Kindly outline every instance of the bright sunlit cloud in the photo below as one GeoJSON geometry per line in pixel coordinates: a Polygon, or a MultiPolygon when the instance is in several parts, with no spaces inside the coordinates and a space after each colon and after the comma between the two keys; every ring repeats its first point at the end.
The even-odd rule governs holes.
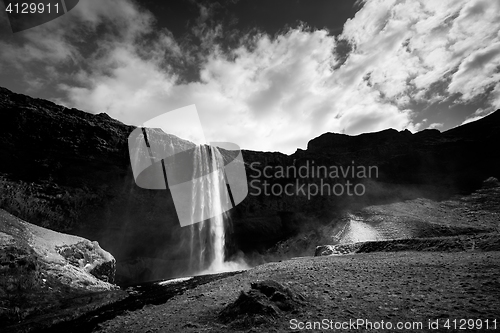
{"type": "Polygon", "coordinates": [[[460,1],[401,1],[385,0],[367,1],[354,17],[345,23],[343,33],[337,38],[325,30],[314,30],[304,26],[290,28],[273,37],[263,32],[253,32],[241,36],[241,43],[228,51],[215,42],[224,32],[224,26],[209,27],[203,23],[211,11],[200,5],[200,18],[195,31],[201,39],[204,52],[196,52],[187,45],[183,45],[166,30],[155,31],[153,14],[142,9],[133,1],[82,1],[68,16],[22,33],[14,40],[0,42],[0,59],[28,73],[35,65],[42,69],[35,75],[25,75],[35,89],[45,82],[60,82],[54,87],[64,94],[59,102],[90,112],[105,112],[127,124],[139,125],[168,111],[195,104],[204,130],[206,140],[234,142],[244,149],[282,151],[290,154],[297,148],[306,148],[308,140],[327,132],[356,134],[390,128],[416,130],[427,128],[443,128],[443,122],[434,122],[429,125],[418,119],[417,103],[438,103],[455,98],[457,103],[466,103],[485,95],[486,104],[481,110],[471,114],[465,122],[481,118],[500,106],[500,2],[484,0],[460,1]],[[186,82],[176,69],[178,64],[199,62],[199,82],[186,82]],[[344,61],[336,51],[341,39],[349,42],[351,50],[344,61]],[[85,39],[92,34],[100,34],[95,44],[85,43],[85,39]]]}

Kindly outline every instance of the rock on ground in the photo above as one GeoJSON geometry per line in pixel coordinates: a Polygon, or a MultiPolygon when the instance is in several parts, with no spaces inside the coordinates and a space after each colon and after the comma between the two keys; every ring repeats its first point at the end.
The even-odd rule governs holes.
{"type": "Polygon", "coordinates": [[[267,280],[263,281],[251,282],[251,289],[247,292],[242,290],[240,295],[236,300],[225,307],[220,313],[218,317],[224,324],[229,324],[233,327],[249,327],[281,317],[283,312],[292,312],[297,313],[298,308],[306,304],[305,299],[301,294],[294,291],[273,280],[267,280]]]}
{"type": "MultiPolygon", "coordinates": [[[[79,237],[56,232],[28,223],[0,209],[0,327],[22,324],[27,321],[33,320],[39,315],[46,315],[52,312],[56,313],[62,308],[70,308],[79,303],[78,298],[105,292],[116,293],[117,297],[123,297],[117,286],[113,284],[115,271],[115,259],[111,254],[101,248],[98,243],[79,237]]],[[[72,309],[72,316],[78,316],[79,310],[72,309]]],[[[51,324],[57,322],[57,318],[51,318],[51,324]]]]}

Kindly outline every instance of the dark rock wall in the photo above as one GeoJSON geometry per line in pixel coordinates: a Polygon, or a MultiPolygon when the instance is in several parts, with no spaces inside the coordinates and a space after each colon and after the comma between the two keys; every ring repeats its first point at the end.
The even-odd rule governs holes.
{"type": "MultiPolygon", "coordinates": [[[[189,249],[185,241],[190,229],[180,227],[169,191],[140,189],[135,184],[130,165],[127,140],[134,127],[125,125],[104,114],[91,114],[74,109],[68,109],[45,100],[35,99],[0,88],[0,109],[3,127],[0,133],[0,153],[3,157],[0,166],[0,207],[25,220],[42,226],[96,240],[117,258],[117,281],[122,283],[140,280],[157,279],[184,273],[189,249]]],[[[304,229],[313,228],[318,224],[330,222],[341,210],[351,207],[421,196],[439,198],[460,191],[472,191],[482,181],[491,176],[499,177],[500,160],[492,145],[500,140],[500,111],[480,120],[443,133],[436,130],[426,130],[415,134],[389,129],[381,132],[364,134],[354,137],[341,134],[327,133],[310,141],[307,150],[299,150],[290,156],[275,152],[242,151],[249,180],[265,180],[254,170],[270,166],[300,166],[312,161],[317,165],[332,166],[361,165],[378,167],[379,177],[375,179],[353,179],[354,183],[361,182],[366,186],[366,194],[361,197],[338,196],[270,195],[251,195],[230,212],[233,226],[228,253],[263,251],[279,241],[304,229]]],[[[273,184],[285,185],[297,181],[293,177],[268,180],[273,184]]],[[[187,141],[167,135],[177,145],[185,145],[187,141]]],[[[319,183],[321,178],[300,180],[306,183],[319,183]]],[[[332,184],[346,179],[324,179],[332,184]]]]}

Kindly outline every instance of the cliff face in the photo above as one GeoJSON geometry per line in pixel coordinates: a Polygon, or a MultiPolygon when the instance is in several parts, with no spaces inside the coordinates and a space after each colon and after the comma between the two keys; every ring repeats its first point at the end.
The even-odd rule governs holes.
{"type": "MultiPolygon", "coordinates": [[[[117,281],[122,283],[161,278],[185,273],[189,250],[182,241],[188,237],[189,229],[180,227],[169,190],[143,190],[135,184],[130,164],[127,140],[134,127],[125,125],[104,114],[95,115],[74,109],[68,109],[50,102],[16,94],[0,87],[0,109],[4,129],[0,133],[0,152],[3,157],[0,167],[0,207],[19,217],[38,225],[96,240],[117,258],[117,281]]],[[[307,150],[299,150],[291,155],[268,152],[242,151],[249,183],[249,196],[231,212],[233,227],[228,254],[234,254],[238,249],[248,253],[262,251],[303,229],[309,229],[330,221],[343,209],[377,203],[383,203],[420,196],[438,198],[460,191],[471,191],[489,176],[499,177],[500,161],[492,146],[500,137],[500,111],[485,118],[443,133],[436,130],[426,130],[415,134],[405,131],[388,130],[356,136],[328,133],[310,141],[307,150]],[[366,192],[362,195],[313,195],[311,185],[345,185],[346,181],[364,185],[366,192]],[[292,172],[302,167],[311,170],[311,165],[327,167],[329,173],[334,166],[339,173],[338,177],[303,177],[292,172]],[[348,166],[364,167],[375,166],[377,173],[368,178],[341,172],[348,166]],[[277,191],[286,187],[293,196],[277,191]],[[274,184],[276,191],[264,193],[265,185],[269,191],[274,184]],[[288,170],[288,174],[279,174],[279,169],[288,170]]],[[[174,145],[187,145],[185,140],[165,134],[174,145]]]]}
{"type": "Polygon", "coordinates": [[[426,130],[413,134],[406,130],[400,132],[390,129],[375,133],[367,133],[352,137],[340,134],[327,133],[309,142],[307,151],[296,152],[297,157],[310,155],[335,157],[335,160],[345,163],[352,159],[360,163],[370,163],[379,167],[381,181],[388,182],[424,184],[432,184],[453,187],[460,190],[471,190],[478,187],[481,181],[485,179],[490,175],[498,172],[499,158],[492,150],[493,145],[500,137],[500,112],[498,111],[476,122],[460,126],[448,131],[441,133],[437,130],[426,130]]]}
{"type": "MultiPolygon", "coordinates": [[[[422,197],[437,200],[445,199],[456,193],[469,193],[480,187],[482,182],[490,176],[498,177],[500,170],[500,155],[494,152],[494,143],[500,139],[500,110],[487,117],[442,133],[437,130],[426,130],[413,134],[407,130],[399,131],[392,129],[355,136],[333,133],[326,133],[310,141],[306,150],[299,149],[289,156],[278,153],[268,153],[244,151],[245,162],[250,166],[246,171],[250,181],[257,179],[256,185],[268,180],[270,189],[275,183],[284,188],[287,184],[296,184],[297,179],[311,190],[330,184],[330,188],[337,183],[345,184],[345,180],[363,184],[366,191],[362,196],[351,195],[316,195],[309,193],[290,196],[286,195],[251,196],[236,209],[236,233],[241,233],[239,245],[243,247],[264,247],[278,240],[284,235],[289,236],[301,231],[310,232],[335,219],[344,210],[422,197]],[[329,174],[325,177],[318,177],[309,173],[308,177],[290,174],[283,177],[279,174],[273,179],[265,179],[264,168],[268,168],[268,173],[276,172],[281,166],[288,167],[293,166],[292,171],[307,166],[306,170],[317,170],[324,166],[329,174]],[[371,175],[359,175],[356,171],[375,167],[371,175]],[[330,170],[339,170],[339,177],[330,174],[330,170]],[[256,235],[251,241],[244,235],[256,235]],[[350,167],[344,178],[341,170],[345,171],[350,167]],[[356,170],[355,176],[349,171],[356,170]]],[[[256,193],[252,185],[250,192],[256,193]]]]}

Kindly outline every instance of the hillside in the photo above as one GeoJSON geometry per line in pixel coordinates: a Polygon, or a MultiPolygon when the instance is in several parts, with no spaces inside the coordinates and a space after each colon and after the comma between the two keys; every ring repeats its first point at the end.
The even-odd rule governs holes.
{"type": "MultiPolygon", "coordinates": [[[[125,125],[103,113],[95,115],[15,93],[0,87],[0,107],[4,128],[0,135],[0,152],[4,158],[0,167],[0,208],[37,225],[95,240],[115,256],[117,263],[117,281],[122,284],[188,274],[186,261],[188,249],[181,245],[189,230],[180,228],[169,191],[144,190],[135,185],[128,155],[127,138],[134,127],[125,125]]],[[[480,120],[442,133],[436,130],[426,130],[413,134],[407,131],[388,130],[355,136],[327,133],[310,141],[307,150],[298,150],[292,155],[268,152],[242,151],[249,180],[264,181],[263,168],[315,166],[340,167],[352,165],[377,167],[376,177],[360,179],[356,177],[298,179],[294,176],[269,178],[270,185],[305,184],[319,184],[322,180],[331,185],[348,181],[365,186],[367,192],[360,196],[336,195],[310,196],[311,192],[295,195],[257,195],[249,182],[251,194],[231,212],[233,231],[229,237],[228,256],[245,256],[252,264],[263,262],[280,254],[267,251],[279,242],[325,227],[341,226],[346,211],[356,211],[372,205],[390,204],[420,198],[424,200],[446,200],[457,194],[468,194],[479,188],[484,180],[490,177],[500,178],[500,157],[492,151],[491,144],[500,140],[500,111],[480,120]]],[[[188,144],[184,140],[165,134],[176,145],[188,144]]]]}

